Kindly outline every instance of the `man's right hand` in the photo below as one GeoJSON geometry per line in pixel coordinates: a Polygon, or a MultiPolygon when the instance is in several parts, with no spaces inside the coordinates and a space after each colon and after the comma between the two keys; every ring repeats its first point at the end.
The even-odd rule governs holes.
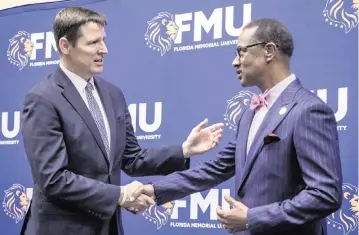
{"type": "Polygon", "coordinates": [[[139,181],[135,181],[131,183],[121,187],[123,194],[125,191],[125,195],[122,195],[122,196],[119,201],[120,206],[123,207],[132,212],[136,212],[141,211],[146,209],[155,203],[154,199],[144,194],[139,196],[137,192],[135,196],[133,195],[137,190],[138,188],[142,186],[142,183],[138,182],[139,181]],[[130,200],[131,198],[135,198],[134,200],[130,200]]]}

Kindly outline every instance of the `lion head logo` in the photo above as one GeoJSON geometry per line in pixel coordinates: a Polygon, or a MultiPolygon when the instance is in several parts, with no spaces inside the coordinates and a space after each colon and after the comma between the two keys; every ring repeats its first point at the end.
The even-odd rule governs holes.
{"type": "Polygon", "coordinates": [[[173,211],[174,203],[175,202],[171,201],[160,206],[153,205],[144,211],[143,216],[145,216],[145,218],[151,222],[155,223],[157,225],[157,229],[161,228],[162,226],[166,224],[169,218],[173,211]]]}
{"type": "Polygon", "coordinates": [[[345,33],[348,33],[350,30],[358,25],[359,13],[359,0],[327,0],[327,2],[324,10],[323,11],[325,17],[325,21],[332,25],[336,27],[345,28],[345,33]]]}
{"type": "Polygon", "coordinates": [[[227,100],[227,105],[226,110],[224,115],[224,119],[226,123],[226,124],[229,128],[230,129],[236,130],[239,114],[243,111],[244,107],[248,106],[250,104],[251,98],[253,94],[249,91],[240,91],[240,92],[229,100],[227,100]]]}
{"type": "Polygon", "coordinates": [[[30,201],[27,195],[26,196],[26,191],[25,187],[19,184],[13,184],[11,187],[6,190],[5,191],[5,196],[3,200],[3,205],[4,211],[6,215],[15,220],[16,223],[23,219],[25,215],[28,208],[29,202],[30,201]]]}
{"type": "Polygon", "coordinates": [[[33,44],[30,39],[30,34],[27,32],[23,31],[19,31],[18,33],[9,40],[9,46],[7,52],[7,56],[10,63],[15,65],[19,67],[19,70],[22,70],[27,64],[31,55],[33,48],[33,44]]]}
{"type": "Polygon", "coordinates": [[[179,27],[176,24],[173,19],[173,15],[169,13],[165,12],[161,12],[151,20],[147,22],[148,24],[147,30],[145,36],[146,44],[154,50],[160,51],[162,57],[167,51],[169,51],[173,43],[176,38],[179,27]]]}
{"type": "Polygon", "coordinates": [[[327,217],[328,221],[328,224],[331,224],[333,228],[340,230],[345,235],[355,230],[358,224],[359,209],[358,196],[358,188],[350,184],[345,183],[342,185],[343,195],[343,200],[342,207],[337,211],[333,213],[327,217]]]}

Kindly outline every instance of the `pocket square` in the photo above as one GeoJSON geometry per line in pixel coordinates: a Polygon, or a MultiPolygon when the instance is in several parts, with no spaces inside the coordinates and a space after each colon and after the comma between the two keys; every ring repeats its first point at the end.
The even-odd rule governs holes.
{"type": "Polygon", "coordinates": [[[271,143],[280,141],[280,137],[277,135],[273,133],[269,133],[268,135],[264,137],[264,143],[265,145],[271,143]]]}

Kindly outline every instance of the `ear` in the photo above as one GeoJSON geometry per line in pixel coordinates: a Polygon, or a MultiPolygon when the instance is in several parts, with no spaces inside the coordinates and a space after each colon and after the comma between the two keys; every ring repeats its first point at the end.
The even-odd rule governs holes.
{"type": "Polygon", "coordinates": [[[60,37],[59,44],[59,52],[60,50],[62,54],[69,54],[72,46],[71,45],[68,40],[64,37],[62,37],[61,39],[60,37]]]}
{"type": "Polygon", "coordinates": [[[278,50],[275,44],[271,42],[266,44],[264,50],[265,48],[265,53],[267,63],[268,62],[272,61],[274,57],[278,52],[278,50]]]}

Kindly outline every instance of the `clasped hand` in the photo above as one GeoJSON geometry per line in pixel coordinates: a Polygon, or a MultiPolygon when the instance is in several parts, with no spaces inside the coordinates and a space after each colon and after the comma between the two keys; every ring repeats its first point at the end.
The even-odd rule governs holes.
{"type": "MultiPolygon", "coordinates": [[[[120,206],[134,213],[144,210],[151,206],[155,204],[155,198],[147,195],[139,193],[139,189],[143,184],[137,181],[133,181],[133,182],[122,187],[122,188],[126,193],[125,198],[123,202],[120,206]]],[[[119,204],[121,203],[120,201],[119,204]]]]}

